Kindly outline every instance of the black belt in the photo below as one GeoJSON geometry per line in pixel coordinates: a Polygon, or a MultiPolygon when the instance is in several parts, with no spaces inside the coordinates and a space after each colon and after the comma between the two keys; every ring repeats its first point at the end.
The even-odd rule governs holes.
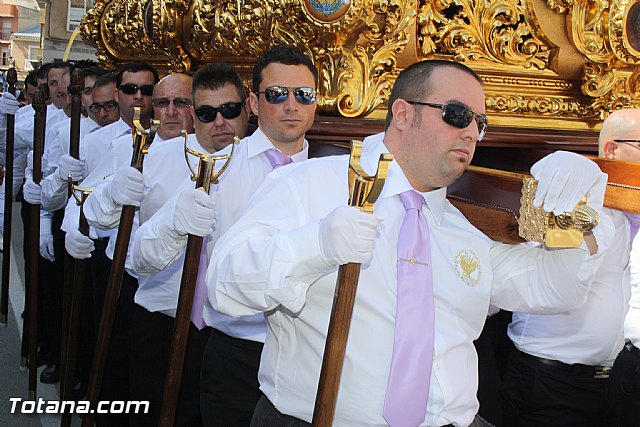
{"type": "Polygon", "coordinates": [[[538,357],[518,350],[519,355],[521,359],[532,361],[540,365],[550,366],[554,368],[579,377],[589,377],[599,379],[605,379],[609,377],[611,371],[611,367],[599,366],[593,366],[581,364],[568,364],[555,360],[538,357]]]}
{"type": "Polygon", "coordinates": [[[640,349],[634,346],[632,342],[630,341],[626,341],[624,348],[624,351],[630,352],[633,355],[638,358],[640,358],[640,349]]]}

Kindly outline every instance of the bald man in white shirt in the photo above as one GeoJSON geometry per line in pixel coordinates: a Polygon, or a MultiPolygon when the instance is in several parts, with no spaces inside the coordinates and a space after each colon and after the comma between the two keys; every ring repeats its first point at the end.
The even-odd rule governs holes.
{"type": "MultiPolygon", "coordinates": [[[[623,324],[630,292],[629,271],[629,253],[632,240],[629,221],[623,212],[605,208],[605,213],[615,225],[615,237],[596,274],[584,304],[576,310],[551,315],[520,312],[514,312],[508,333],[516,348],[509,360],[504,374],[502,396],[505,425],[532,426],[603,426],[609,423],[606,398],[609,374],[615,358],[623,345],[623,324]]],[[[599,157],[627,161],[640,161],[640,151],[633,141],[640,138],[640,109],[625,109],[612,112],[603,123],[599,137],[599,157]]]]}

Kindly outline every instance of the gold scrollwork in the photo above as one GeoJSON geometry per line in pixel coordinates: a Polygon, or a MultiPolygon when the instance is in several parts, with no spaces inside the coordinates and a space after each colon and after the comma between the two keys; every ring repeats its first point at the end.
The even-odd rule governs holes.
{"type": "Polygon", "coordinates": [[[181,0],[149,0],[145,2],[140,2],[136,0],[122,0],[110,2],[96,2],[95,8],[87,13],[82,22],[82,35],[85,41],[96,46],[98,58],[106,65],[111,65],[116,60],[121,61],[125,60],[144,59],[151,62],[162,63],[169,63],[166,67],[175,71],[188,71],[190,67],[190,60],[184,53],[180,45],[181,33],[181,12],[184,8],[181,0]]]}
{"type": "Polygon", "coordinates": [[[554,46],[540,37],[527,19],[528,13],[525,2],[518,0],[495,1],[487,0],[419,0],[418,39],[421,53],[425,58],[436,53],[453,53],[456,60],[463,61],[484,59],[497,63],[513,65],[529,68],[545,69],[549,68],[554,46]]]}
{"type": "Polygon", "coordinates": [[[386,2],[353,2],[347,13],[336,22],[319,22],[296,0],[268,0],[261,2],[259,7],[249,2],[225,0],[216,3],[205,0],[193,0],[185,16],[185,51],[198,62],[205,62],[222,57],[256,57],[276,43],[288,43],[303,47],[314,60],[320,72],[320,89],[319,108],[326,114],[340,114],[347,117],[365,116],[386,100],[396,75],[396,58],[408,41],[407,29],[410,25],[415,14],[415,0],[394,0],[386,2]]]}

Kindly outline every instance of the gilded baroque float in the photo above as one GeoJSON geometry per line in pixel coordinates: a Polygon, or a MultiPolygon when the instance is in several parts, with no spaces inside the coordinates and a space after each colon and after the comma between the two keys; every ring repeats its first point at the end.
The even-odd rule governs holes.
{"type": "Polygon", "coordinates": [[[99,60],[112,67],[133,59],[146,59],[166,71],[193,72],[201,63],[222,60],[234,63],[248,80],[253,61],[267,48],[277,43],[292,43],[304,49],[314,60],[320,72],[319,103],[323,115],[382,118],[389,92],[399,71],[415,61],[430,58],[448,58],[463,62],[478,72],[484,80],[487,94],[487,109],[493,123],[501,126],[585,130],[593,129],[613,109],[640,105],[640,0],[634,0],[319,0],[96,0],[94,9],[85,16],[82,27],[83,39],[97,48],[99,60]]]}

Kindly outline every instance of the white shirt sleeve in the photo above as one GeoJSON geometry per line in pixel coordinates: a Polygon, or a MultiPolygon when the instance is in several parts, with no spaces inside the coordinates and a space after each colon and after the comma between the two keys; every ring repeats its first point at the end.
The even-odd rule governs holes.
{"type": "Polygon", "coordinates": [[[263,185],[256,193],[239,222],[228,230],[217,243],[207,273],[208,295],[213,307],[222,313],[235,316],[255,314],[281,305],[295,313],[304,305],[307,290],[316,279],[336,268],[327,264],[321,256],[319,238],[319,221],[310,219],[298,192],[293,190],[286,178],[273,182],[269,176],[263,185]]]}
{"type": "Polygon", "coordinates": [[[131,253],[131,264],[134,271],[139,274],[151,274],[156,273],[164,269],[178,258],[184,249],[187,241],[187,236],[178,235],[169,229],[168,224],[172,224],[176,204],[178,200],[179,193],[177,193],[148,220],[138,228],[133,237],[133,243],[131,253]]]}
{"type": "Polygon", "coordinates": [[[105,179],[98,185],[94,189],[85,202],[84,209],[85,216],[89,224],[97,228],[106,229],[110,229],[118,227],[122,211],[122,205],[114,203],[108,191],[108,186],[111,179],[105,179]]]}

